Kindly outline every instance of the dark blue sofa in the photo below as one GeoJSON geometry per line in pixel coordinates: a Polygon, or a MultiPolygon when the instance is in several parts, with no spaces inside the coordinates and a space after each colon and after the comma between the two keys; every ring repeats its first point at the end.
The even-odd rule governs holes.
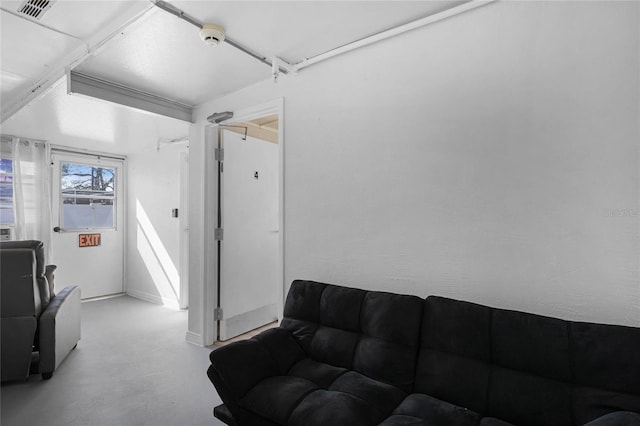
{"type": "Polygon", "coordinates": [[[526,313],[493,308],[472,303],[431,296],[425,300],[414,296],[368,291],[308,281],[294,281],[288,294],[282,324],[249,340],[234,343],[211,352],[208,374],[224,403],[214,409],[214,415],[229,425],[354,426],[380,425],[491,426],[513,425],[524,426],[639,426],[640,419],[640,328],[567,321],[526,313]]]}

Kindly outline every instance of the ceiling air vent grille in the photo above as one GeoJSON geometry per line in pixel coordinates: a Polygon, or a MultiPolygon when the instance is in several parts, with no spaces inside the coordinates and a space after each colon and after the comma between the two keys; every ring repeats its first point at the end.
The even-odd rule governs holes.
{"type": "Polygon", "coordinates": [[[33,19],[39,20],[44,14],[44,13],[50,9],[55,0],[27,0],[19,7],[18,12],[29,17],[33,19]]]}

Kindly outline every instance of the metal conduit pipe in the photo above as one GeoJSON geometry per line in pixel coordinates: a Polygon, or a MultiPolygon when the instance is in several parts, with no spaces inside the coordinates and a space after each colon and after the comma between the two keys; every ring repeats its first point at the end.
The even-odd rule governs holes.
{"type": "Polygon", "coordinates": [[[181,10],[162,0],[154,0],[156,1],[151,0],[152,4],[167,12],[176,16],[186,21],[199,28],[202,28],[202,23],[196,19],[185,13],[181,10]]]}
{"type": "MultiPolygon", "coordinates": [[[[224,40],[234,47],[272,67],[274,79],[276,79],[279,72],[286,74],[290,71],[295,72],[312,65],[339,55],[404,33],[445,19],[494,2],[498,0],[472,0],[457,6],[453,7],[444,11],[412,21],[406,24],[383,31],[330,50],[321,54],[303,60],[295,64],[290,64],[280,58],[276,57],[271,61],[260,55],[226,37],[224,40]]],[[[202,23],[178,9],[162,0],[150,0],[154,4],[164,10],[175,15],[202,29],[202,23]]]]}
{"type": "Polygon", "coordinates": [[[408,23],[366,37],[361,39],[330,50],[321,54],[306,59],[293,65],[293,68],[297,71],[314,64],[344,53],[372,44],[439,21],[496,1],[497,0],[472,0],[457,6],[453,7],[444,11],[415,20],[408,23]]]}
{"type": "MultiPolygon", "coordinates": [[[[162,0],[151,0],[152,4],[169,13],[174,15],[199,28],[202,29],[203,23],[172,5],[162,0]]],[[[267,65],[272,68],[273,63],[264,56],[257,53],[226,36],[224,42],[267,65]]],[[[280,72],[287,74],[288,70],[284,68],[280,68],[280,72]]]]}

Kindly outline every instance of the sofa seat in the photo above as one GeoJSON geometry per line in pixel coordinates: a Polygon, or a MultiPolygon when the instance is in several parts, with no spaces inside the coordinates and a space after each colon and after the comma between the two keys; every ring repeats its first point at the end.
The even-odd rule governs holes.
{"type": "Polygon", "coordinates": [[[367,377],[360,373],[313,360],[308,357],[294,364],[286,375],[269,377],[256,384],[242,399],[239,405],[268,420],[280,425],[293,424],[317,425],[340,424],[376,425],[388,417],[407,395],[398,388],[367,377]]]}
{"type": "Polygon", "coordinates": [[[397,408],[393,411],[392,415],[383,422],[380,426],[405,425],[439,425],[462,426],[477,426],[480,421],[480,415],[470,410],[432,397],[424,394],[415,394],[408,395],[397,408]]]}

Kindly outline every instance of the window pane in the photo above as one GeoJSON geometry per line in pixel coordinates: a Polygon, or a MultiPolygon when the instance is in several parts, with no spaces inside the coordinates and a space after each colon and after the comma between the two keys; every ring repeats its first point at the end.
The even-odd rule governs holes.
{"type": "Polygon", "coordinates": [[[63,194],[72,194],[113,196],[115,184],[115,169],[71,163],[62,163],[61,178],[61,188],[63,194]]]}
{"type": "Polygon", "coordinates": [[[13,198],[13,187],[12,183],[4,183],[0,182],[0,197],[3,198],[9,198],[9,199],[13,198]]]}
{"type": "Polygon", "coordinates": [[[0,173],[5,173],[12,174],[13,172],[13,163],[11,159],[6,159],[2,158],[4,159],[0,159],[0,173]]]}
{"type": "Polygon", "coordinates": [[[11,225],[15,224],[15,213],[13,203],[14,190],[13,185],[13,161],[10,159],[2,158],[0,161],[0,224],[5,225],[11,225]]]}
{"type": "Polygon", "coordinates": [[[63,197],[63,227],[67,229],[104,228],[112,228],[115,226],[114,219],[114,199],[93,199],[69,197],[63,197]]]}
{"type": "Polygon", "coordinates": [[[3,201],[0,207],[0,224],[5,225],[10,225],[15,223],[15,219],[13,207],[7,208],[6,209],[3,201]]]}

